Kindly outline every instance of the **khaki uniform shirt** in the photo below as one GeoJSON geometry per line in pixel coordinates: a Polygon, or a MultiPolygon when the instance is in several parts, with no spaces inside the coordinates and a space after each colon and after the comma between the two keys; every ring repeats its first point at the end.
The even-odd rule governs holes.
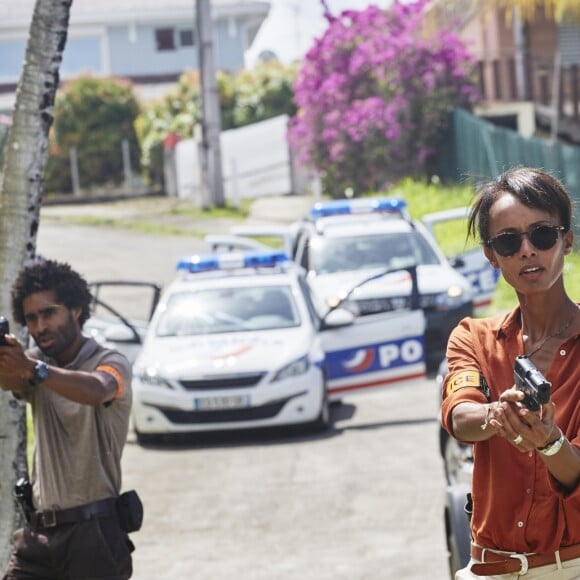
{"type": "MultiPolygon", "coordinates": [[[[132,396],[131,389],[131,366],[126,357],[118,352],[104,348],[91,338],[87,338],[74,361],[64,367],[71,370],[93,371],[97,369],[111,374],[116,378],[118,385],[117,397],[110,402],[95,407],[74,402],[40,386],[36,387],[30,401],[33,415],[35,434],[35,444],[32,477],[34,502],[37,510],[64,509],[119,495],[121,487],[121,456],[127,437],[132,396]]],[[[30,355],[51,365],[58,366],[54,361],[44,356],[40,350],[36,348],[30,351],[30,355]]]]}

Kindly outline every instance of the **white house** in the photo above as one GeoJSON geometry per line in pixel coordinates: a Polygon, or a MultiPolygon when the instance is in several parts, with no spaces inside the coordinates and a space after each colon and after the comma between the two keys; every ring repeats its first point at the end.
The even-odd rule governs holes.
{"type": "MultiPolygon", "coordinates": [[[[184,70],[198,68],[198,56],[195,26],[195,0],[73,0],[67,44],[60,72],[64,79],[84,73],[130,78],[135,84],[169,82],[175,81],[184,70]]],[[[251,45],[270,8],[270,1],[232,0],[211,0],[211,7],[215,64],[216,69],[234,72],[244,67],[244,53],[251,45]]],[[[13,92],[20,75],[35,0],[0,0],[0,92],[13,92]]]]}

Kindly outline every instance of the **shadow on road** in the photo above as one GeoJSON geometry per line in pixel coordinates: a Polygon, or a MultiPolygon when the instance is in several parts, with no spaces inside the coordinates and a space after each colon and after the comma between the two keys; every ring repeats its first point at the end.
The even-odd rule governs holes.
{"type": "Polygon", "coordinates": [[[365,430],[398,427],[406,425],[422,424],[438,421],[435,417],[392,420],[343,426],[338,424],[353,418],[356,414],[356,405],[342,402],[331,403],[330,412],[330,427],[323,431],[313,431],[304,426],[273,427],[237,430],[217,431],[161,435],[146,443],[139,443],[132,437],[128,440],[128,444],[140,445],[145,449],[172,451],[221,447],[236,447],[258,445],[278,445],[290,443],[305,443],[313,441],[327,439],[338,436],[349,430],[365,430]]]}

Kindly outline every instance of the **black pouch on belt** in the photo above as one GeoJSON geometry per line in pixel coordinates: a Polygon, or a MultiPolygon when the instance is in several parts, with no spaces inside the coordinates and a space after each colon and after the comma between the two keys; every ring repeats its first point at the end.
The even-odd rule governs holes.
{"type": "Polygon", "coordinates": [[[143,505],[136,491],[134,490],[130,490],[120,495],[117,500],[117,509],[121,526],[124,531],[128,533],[137,531],[141,528],[143,519],[143,505]]]}

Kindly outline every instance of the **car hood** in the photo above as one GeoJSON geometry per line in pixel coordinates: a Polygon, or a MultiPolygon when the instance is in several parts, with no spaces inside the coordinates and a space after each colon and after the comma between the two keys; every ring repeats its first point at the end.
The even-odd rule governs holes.
{"type": "Polygon", "coordinates": [[[179,337],[156,337],[146,342],[135,364],[135,373],[148,369],[153,369],[168,378],[194,374],[218,374],[276,370],[306,354],[309,350],[313,339],[313,334],[303,328],[289,328],[256,333],[247,332],[179,337]]]}
{"type": "MultiPolygon", "coordinates": [[[[445,292],[452,285],[460,286],[470,297],[472,293],[470,285],[466,278],[454,270],[451,266],[447,268],[440,265],[419,265],[417,271],[419,293],[423,295],[445,292]]],[[[380,268],[320,275],[309,278],[309,284],[318,295],[324,298],[330,297],[343,296],[353,288],[370,276],[379,273],[380,268]]],[[[356,291],[356,298],[386,296],[401,296],[411,294],[411,277],[408,271],[397,271],[366,283],[356,291]]]]}

